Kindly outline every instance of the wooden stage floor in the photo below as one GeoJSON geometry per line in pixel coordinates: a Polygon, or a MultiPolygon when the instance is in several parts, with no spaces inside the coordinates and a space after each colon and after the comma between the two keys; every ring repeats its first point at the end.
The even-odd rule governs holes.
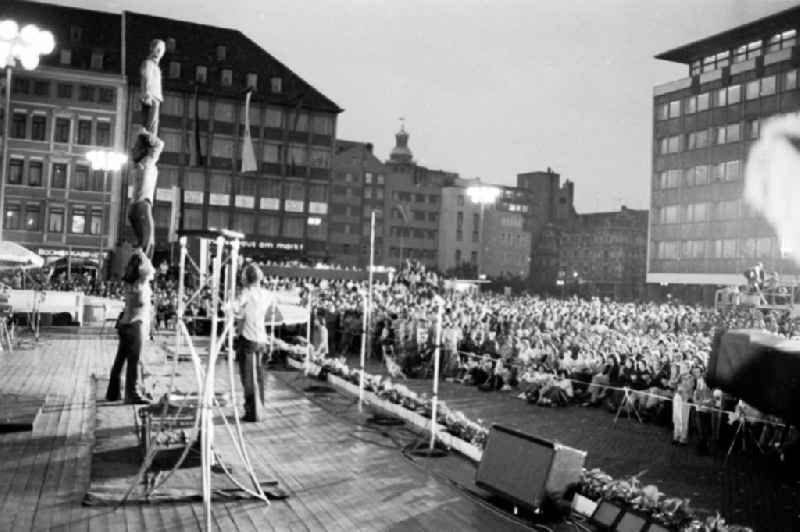
{"type": "MultiPolygon", "coordinates": [[[[494,513],[443,479],[405,458],[395,445],[312,401],[295,389],[290,374],[268,375],[268,396],[264,421],[245,425],[245,436],[251,448],[251,458],[261,478],[276,479],[291,497],[283,501],[274,501],[269,508],[257,501],[218,502],[214,504],[215,525],[222,530],[330,530],[334,531],[369,530],[526,530],[494,513]]],[[[200,503],[127,505],[115,511],[108,507],[87,507],[80,504],[90,483],[91,456],[94,437],[96,404],[91,375],[106,376],[116,348],[116,337],[86,331],[78,333],[47,333],[35,348],[0,354],[0,393],[33,393],[46,395],[45,404],[31,432],[0,434],[0,530],[198,530],[204,517],[200,503]]],[[[148,370],[163,384],[166,372],[159,349],[148,351],[148,370]]],[[[179,383],[193,377],[189,363],[181,363],[179,383]]],[[[346,409],[353,405],[340,395],[337,400],[346,409]]]]}

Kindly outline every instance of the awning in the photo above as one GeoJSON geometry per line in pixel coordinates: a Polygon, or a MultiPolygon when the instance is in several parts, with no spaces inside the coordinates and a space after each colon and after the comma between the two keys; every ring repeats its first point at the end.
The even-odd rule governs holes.
{"type": "Polygon", "coordinates": [[[38,255],[24,247],[16,243],[8,241],[0,241],[0,269],[21,268],[36,268],[40,267],[44,264],[44,260],[38,255]]]}

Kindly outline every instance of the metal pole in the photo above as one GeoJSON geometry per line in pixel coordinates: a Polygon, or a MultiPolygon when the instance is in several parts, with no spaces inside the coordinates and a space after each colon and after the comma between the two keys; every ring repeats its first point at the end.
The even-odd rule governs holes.
{"type": "Polygon", "coordinates": [[[478,204],[480,205],[479,226],[479,251],[477,269],[476,276],[479,281],[483,265],[483,256],[484,252],[483,245],[484,230],[483,232],[484,210],[484,202],[482,201],[478,204]]]}
{"type": "Polygon", "coordinates": [[[3,233],[5,214],[5,191],[7,179],[8,157],[8,142],[10,127],[10,97],[11,91],[12,69],[9,64],[6,68],[6,81],[5,94],[4,117],[3,147],[2,152],[2,168],[0,171],[0,211],[3,215],[0,218],[0,241],[3,241],[3,233]]]}
{"type": "Polygon", "coordinates": [[[441,345],[442,335],[442,325],[444,306],[444,300],[439,296],[437,296],[437,316],[435,336],[434,365],[434,370],[432,400],[431,427],[431,436],[429,446],[429,450],[433,451],[435,444],[438,397],[438,391],[440,364],[441,345]]]}
{"type": "Polygon", "coordinates": [[[371,212],[371,232],[370,239],[371,243],[370,252],[370,262],[368,276],[368,287],[366,296],[364,299],[364,304],[362,324],[360,363],[359,396],[359,410],[361,411],[363,407],[363,401],[365,374],[366,350],[369,320],[369,316],[371,309],[372,283],[373,276],[374,256],[375,218],[375,211],[371,212]]]}
{"type": "Polygon", "coordinates": [[[310,286],[308,292],[307,316],[306,341],[307,345],[304,370],[306,377],[309,373],[310,368],[311,348],[312,350],[311,341],[312,313],[312,289],[310,286]]]}
{"type": "Polygon", "coordinates": [[[98,266],[99,270],[97,274],[102,275],[104,268],[103,251],[104,253],[104,232],[106,225],[106,214],[105,195],[108,178],[108,170],[104,168],[103,173],[102,195],[101,212],[101,225],[99,233],[99,249],[98,266]]]}

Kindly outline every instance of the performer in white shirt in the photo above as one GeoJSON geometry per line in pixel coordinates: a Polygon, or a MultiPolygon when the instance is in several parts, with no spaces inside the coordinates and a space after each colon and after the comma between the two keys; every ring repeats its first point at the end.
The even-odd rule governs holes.
{"type": "Polygon", "coordinates": [[[141,133],[137,139],[137,143],[145,147],[145,156],[135,164],[133,171],[133,191],[128,213],[128,217],[138,241],[133,246],[141,249],[148,259],[152,259],[154,244],[154,224],[152,212],[158,174],[157,163],[165,144],[155,135],[151,133],[141,133]]]}
{"type": "Polygon", "coordinates": [[[261,370],[260,357],[268,342],[268,336],[266,330],[266,322],[268,313],[275,303],[275,299],[270,292],[261,286],[263,274],[260,268],[254,264],[248,264],[245,268],[242,275],[243,288],[234,304],[234,308],[238,321],[238,328],[237,357],[242,385],[244,390],[245,406],[243,421],[252,422],[258,421],[256,405],[256,386],[258,386],[258,392],[259,400],[263,402],[264,394],[263,374],[261,370]]]}
{"type": "Polygon", "coordinates": [[[153,39],[150,44],[150,54],[142,63],[140,67],[141,85],[140,89],[142,109],[142,125],[149,132],[157,136],[158,132],[160,105],[163,100],[161,73],[159,62],[165,52],[165,44],[163,40],[153,39]]]}

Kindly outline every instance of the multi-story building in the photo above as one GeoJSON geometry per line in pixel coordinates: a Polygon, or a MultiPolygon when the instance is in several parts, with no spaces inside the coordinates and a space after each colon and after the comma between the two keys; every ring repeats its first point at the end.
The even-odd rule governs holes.
{"type": "Polygon", "coordinates": [[[557,278],[564,290],[578,290],[586,294],[628,299],[644,297],[648,210],[628,210],[624,205],[620,211],[578,214],[556,228],[559,271],[557,278]]]}
{"type": "Polygon", "coordinates": [[[130,87],[128,102],[129,116],[128,139],[132,139],[139,127],[138,69],[154,37],[166,42],[166,53],[161,62],[164,91],[159,135],[166,145],[161,159],[155,213],[158,244],[166,241],[173,186],[182,190],[181,226],[185,229],[228,226],[245,234],[244,253],[266,257],[300,257],[324,259],[328,256],[328,200],[337,115],[341,109],[299,76],[237,30],[126,12],[124,16],[127,55],[125,69],[130,87]],[[253,89],[249,121],[258,171],[241,173],[241,147],[244,131],[244,91],[253,89]]]}
{"type": "Polygon", "coordinates": [[[526,219],[528,230],[531,236],[530,286],[534,291],[545,292],[550,291],[558,276],[559,268],[558,243],[558,225],[566,222],[575,215],[574,202],[574,183],[569,180],[561,181],[561,176],[548,167],[546,171],[539,171],[517,174],[517,187],[528,192],[529,207],[526,219]]]}
{"type": "Polygon", "coordinates": [[[800,26],[800,8],[793,8],[659,54],[656,58],[686,65],[687,77],[654,87],[653,160],[651,182],[651,213],[648,238],[647,281],[657,289],[659,285],[679,284],[689,288],[682,295],[710,299],[716,285],[743,284],[742,272],[757,261],[783,274],[798,274],[797,268],[781,258],[781,247],[774,232],[761,215],[750,209],[743,199],[743,172],[751,144],[759,138],[759,126],[767,116],[800,111],[800,91],[798,87],[799,52],[797,46],[797,30],[800,26]]]}
{"type": "Polygon", "coordinates": [[[467,190],[470,186],[482,185],[479,179],[457,179],[442,188],[439,234],[438,266],[441,271],[451,271],[463,276],[485,275],[489,277],[509,276],[526,278],[529,272],[531,234],[528,228],[527,217],[530,201],[529,194],[526,190],[513,187],[498,187],[501,192],[495,203],[483,208],[470,200],[467,190]]]}
{"type": "Polygon", "coordinates": [[[417,260],[432,268],[437,268],[439,243],[439,219],[442,187],[451,183],[458,177],[457,173],[429,169],[416,163],[408,146],[408,133],[402,128],[396,135],[396,144],[386,162],[387,172],[385,181],[384,202],[384,225],[388,227],[384,243],[385,264],[398,265],[405,259],[417,260]]]}
{"type": "Polygon", "coordinates": [[[112,14],[29,2],[15,2],[4,4],[2,16],[17,20],[22,25],[32,23],[53,33],[57,46],[52,53],[41,58],[40,66],[31,72],[15,68],[12,77],[9,137],[7,141],[8,162],[3,174],[2,239],[17,242],[46,257],[72,256],[103,260],[115,245],[120,212],[121,192],[119,172],[93,171],[85,154],[92,150],[125,152],[125,119],[127,88],[122,72],[120,17],[112,14]]]}
{"type": "Polygon", "coordinates": [[[492,278],[503,277],[528,278],[530,269],[532,233],[531,235],[529,215],[530,205],[533,200],[531,193],[526,189],[501,186],[501,193],[496,202],[484,212],[482,237],[483,253],[481,260],[481,272],[492,278]]]}
{"type": "Polygon", "coordinates": [[[370,228],[371,214],[374,210],[376,216],[375,237],[375,264],[382,264],[384,257],[384,215],[386,166],[373,154],[373,144],[338,140],[333,161],[333,182],[330,195],[330,256],[333,263],[365,267],[369,262],[370,228]]]}

